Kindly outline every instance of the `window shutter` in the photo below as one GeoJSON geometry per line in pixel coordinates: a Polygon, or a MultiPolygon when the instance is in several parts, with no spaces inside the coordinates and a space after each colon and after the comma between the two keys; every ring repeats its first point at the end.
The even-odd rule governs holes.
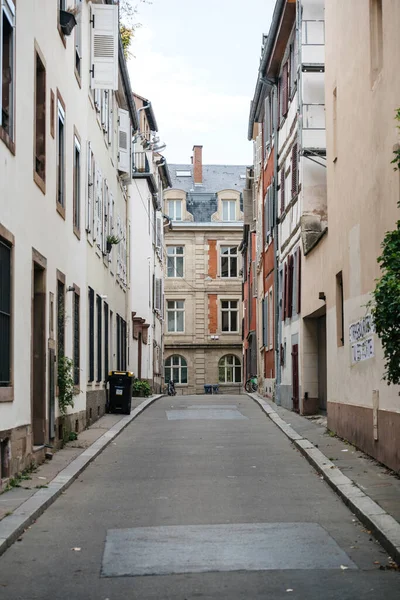
{"type": "Polygon", "coordinates": [[[280,183],[280,187],[281,207],[281,214],[284,212],[285,208],[285,171],[284,166],[283,164],[281,171],[280,177],[281,177],[280,183]]]}
{"type": "Polygon", "coordinates": [[[267,191],[267,192],[264,199],[264,245],[267,241],[267,239],[269,231],[269,218],[268,205],[268,201],[269,191],[267,191]]]}
{"type": "Polygon", "coordinates": [[[158,216],[156,216],[156,246],[159,250],[161,247],[161,226],[162,228],[161,218],[158,216]]]}
{"type": "Polygon", "coordinates": [[[282,116],[286,116],[288,111],[288,63],[286,62],[283,68],[282,77],[282,116]]]}
{"type": "Polygon", "coordinates": [[[93,165],[94,167],[93,154],[90,142],[88,142],[87,163],[87,171],[88,175],[87,186],[87,199],[86,222],[86,229],[87,233],[92,233],[93,223],[93,211],[94,189],[94,172],[93,165]]]}
{"type": "Polygon", "coordinates": [[[102,174],[99,166],[95,163],[95,216],[94,223],[95,221],[94,232],[94,241],[96,241],[99,248],[102,249],[102,229],[103,195],[102,174]]]}
{"type": "MultiPolygon", "coordinates": [[[[117,246],[117,276],[121,276],[121,241],[117,246]]],[[[121,239],[121,220],[119,216],[117,218],[117,235],[118,239],[121,239]]]]}
{"type": "Polygon", "coordinates": [[[269,207],[269,225],[270,233],[272,234],[274,227],[274,180],[272,180],[269,190],[268,209],[269,207]]]}
{"type": "Polygon", "coordinates": [[[267,294],[263,300],[263,325],[264,323],[263,330],[263,345],[266,349],[268,346],[268,297],[267,294]]]}
{"type": "Polygon", "coordinates": [[[296,142],[293,146],[292,151],[292,197],[296,195],[298,191],[298,165],[297,148],[297,144],[296,142]]]}
{"type": "Polygon", "coordinates": [[[91,5],[91,22],[92,26],[91,45],[91,89],[118,90],[118,47],[119,35],[118,12],[118,5],[101,5],[91,5]]]}
{"type": "Polygon", "coordinates": [[[130,124],[129,114],[128,111],[122,109],[118,109],[118,119],[119,123],[118,132],[118,170],[130,174],[130,147],[131,143],[130,124]]]}
{"type": "Polygon", "coordinates": [[[300,314],[301,312],[301,251],[300,246],[297,250],[297,313],[300,314]]]}
{"type": "Polygon", "coordinates": [[[155,297],[155,310],[161,312],[161,294],[162,290],[161,285],[162,282],[160,278],[156,278],[155,297]]]}
{"type": "Polygon", "coordinates": [[[288,302],[287,317],[290,318],[292,317],[293,301],[293,278],[294,264],[294,260],[293,255],[290,255],[288,259],[288,290],[287,288],[288,302]]]}
{"type": "Polygon", "coordinates": [[[107,133],[108,129],[109,107],[109,94],[108,90],[106,90],[102,92],[103,96],[102,101],[101,117],[101,121],[102,127],[104,132],[107,133]]]}
{"type": "Polygon", "coordinates": [[[112,90],[109,90],[108,95],[109,96],[108,101],[108,119],[107,136],[107,140],[109,145],[112,145],[113,135],[113,111],[114,99],[112,90]]]}
{"type": "Polygon", "coordinates": [[[287,317],[288,309],[288,266],[287,261],[284,266],[284,287],[283,304],[283,308],[282,313],[283,319],[284,321],[287,317]]]}

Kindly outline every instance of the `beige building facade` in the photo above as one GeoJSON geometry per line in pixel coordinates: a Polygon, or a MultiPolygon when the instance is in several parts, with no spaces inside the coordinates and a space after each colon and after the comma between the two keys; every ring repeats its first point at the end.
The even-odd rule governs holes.
{"type": "Polygon", "coordinates": [[[383,379],[384,365],[382,348],[371,321],[368,303],[380,271],[377,261],[385,233],[394,228],[399,217],[400,180],[391,163],[394,147],[399,141],[394,116],[400,102],[400,79],[393,76],[397,69],[397,59],[400,54],[400,4],[395,0],[360,0],[354,3],[343,0],[327,0],[325,4],[326,50],[326,77],[327,171],[328,193],[327,202],[328,232],[305,258],[303,274],[303,316],[302,327],[304,350],[302,365],[303,381],[313,381],[316,394],[320,384],[318,366],[318,346],[326,340],[327,366],[327,401],[328,427],[393,469],[400,469],[400,408],[399,387],[386,384],[383,379]],[[326,320],[326,332],[319,331],[318,320],[323,316],[326,320]]]}
{"type": "Polygon", "coordinates": [[[178,393],[201,394],[207,385],[219,386],[220,393],[238,391],[242,386],[242,337],[241,258],[239,248],[243,234],[242,189],[244,185],[246,168],[240,166],[202,165],[202,146],[195,146],[192,165],[169,165],[172,187],[164,193],[164,211],[172,223],[165,235],[166,274],[165,281],[165,308],[164,371],[165,381],[174,380],[178,393]]]}

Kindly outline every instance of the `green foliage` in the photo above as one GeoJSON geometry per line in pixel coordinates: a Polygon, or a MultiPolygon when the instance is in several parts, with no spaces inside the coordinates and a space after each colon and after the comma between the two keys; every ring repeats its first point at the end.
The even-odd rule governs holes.
{"type": "MultiPolygon", "coordinates": [[[[398,219],[395,230],[387,232],[381,245],[382,253],[378,260],[383,275],[376,282],[375,288],[372,293],[373,299],[369,304],[374,320],[376,331],[382,343],[385,361],[385,369],[384,378],[388,384],[400,384],[400,221],[398,219]]],[[[395,170],[400,169],[400,149],[394,151],[395,158],[391,161],[395,166],[395,170]]],[[[400,122],[400,108],[396,112],[396,120],[400,122]]]]}
{"type": "Polygon", "coordinates": [[[112,235],[108,235],[106,239],[107,243],[111,245],[116,245],[120,243],[121,239],[116,236],[112,235]]]}
{"type": "MultiPolygon", "coordinates": [[[[394,157],[392,161],[391,160],[391,164],[395,164],[394,169],[396,171],[400,169],[400,147],[399,147],[393,151],[394,157]]],[[[395,118],[399,123],[400,121],[400,107],[399,109],[397,109],[395,118]]],[[[400,130],[400,124],[396,127],[400,130]]]]}
{"type": "Polygon", "coordinates": [[[58,389],[59,387],[58,401],[60,412],[62,416],[66,415],[68,407],[74,407],[74,398],[75,392],[74,385],[73,366],[73,362],[69,357],[61,356],[58,360],[58,389]]]}
{"type": "Polygon", "coordinates": [[[130,51],[130,47],[136,30],[140,28],[141,24],[137,21],[137,17],[139,10],[139,4],[151,4],[151,0],[119,0],[120,14],[120,29],[121,39],[123,47],[125,59],[127,60],[133,56],[130,51]]]}
{"type": "Polygon", "coordinates": [[[137,395],[141,394],[145,397],[147,397],[151,395],[151,388],[148,382],[144,380],[135,379],[133,383],[132,390],[133,395],[137,395]]]}

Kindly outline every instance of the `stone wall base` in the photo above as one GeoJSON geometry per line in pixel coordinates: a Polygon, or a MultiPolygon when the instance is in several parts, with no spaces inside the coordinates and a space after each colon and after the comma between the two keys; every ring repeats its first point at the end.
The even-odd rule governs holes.
{"type": "Polygon", "coordinates": [[[378,410],[378,439],[374,441],[373,422],[373,412],[372,408],[328,402],[327,410],[328,428],[366,453],[395,471],[400,472],[400,413],[378,410]]]}
{"type": "Polygon", "coordinates": [[[87,391],[86,398],[86,426],[88,427],[97,420],[105,414],[106,404],[106,389],[99,389],[97,390],[87,391]]]}

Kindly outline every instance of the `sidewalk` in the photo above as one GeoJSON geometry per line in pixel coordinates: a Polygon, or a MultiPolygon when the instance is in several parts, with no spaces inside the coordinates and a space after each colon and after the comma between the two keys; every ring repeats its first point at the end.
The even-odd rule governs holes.
{"type": "Polygon", "coordinates": [[[44,463],[22,479],[17,481],[18,485],[0,495],[0,556],[13,543],[17,540],[26,528],[35,521],[80,474],[96,456],[101,453],[108,444],[112,443],[119,433],[144,410],[155,401],[163,395],[159,394],[146,399],[140,398],[132,398],[132,410],[130,415],[106,414],[86,430],[80,433],[77,440],[68,443],[60,450],[56,452],[51,460],[44,463]]]}
{"type": "Polygon", "coordinates": [[[266,414],[280,428],[327,482],[340,496],[358,518],[374,535],[395,561],[400,565],[400,477],[347,442],[329,434],[326,428],[326,419],[304,417],[279,406],[257,394],[249,394],[259,405],[266,414]]]}

